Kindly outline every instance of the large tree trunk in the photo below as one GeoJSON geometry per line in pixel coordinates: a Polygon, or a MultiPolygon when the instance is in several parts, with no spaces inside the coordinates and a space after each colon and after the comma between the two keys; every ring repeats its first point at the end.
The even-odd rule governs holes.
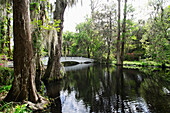
{"type": "Polygon", "coordinates": [[[123,29],[122,38],[122,42],[121,55],[121,63],[123,66],[124,56],[124,50],[125,40],[126,26],[126,19],[127,5],[127,0],[125,0],[124,10],[124,14],[123,25],[123,29]]]}
{"type": "Polygon", "coordinates": [[[61,20],[60,24],[59,25],[60,30],[58,31],[57,32],[58,37],[58,41],[60,54],[61,57],[62,51],[62,44],[63,34],[62,36],[63,32],[63,28],[64,18],[64,14],[67,4],[68,3],[64,0],[56,0],[56,8],[54,14],[54,19],[57,20],[61,20]]]}
{"type": "MultiPolygon", "coordinates": [[[[41,61],[41,50],[42,46],[41,42],[42,38],[42,34],[41,36],[42,32],[41,25],[43,25],[45,16],[45,1],[42,1],[40,5],[40,11],[39,15],[36,15],[38,16],[34,18],[38,18],[36,19],[41,20],[41,24],[40,22],[37,26],[37,28],[34,32],[35,36],[34,34],[35,41],[34,54],[36,61],[36,76],[35,78],[37,90],[40,91],[41,85],[41,79],[43,72],[43,65],[41,61]]],[[[35,11],[34,13],[36,13],[35,11]]]]}
{"type": "Polygon", "coordinates": [[[13,5],[14,27],[13,25],[14,33],[14,79],[12,85],[12,87],[9,92],[6,98],[4,99],[7,101],[20,101],[27,100],[35,103],[39,101],[40,101],[40,97],[37,92],[35,85],[35,67],[33,59],[32,39],[31,36],[30,27],[30,23],[29,4],[29,0],[15,0],[13,1],[13,5]]]}
{"type": "Polygon", "coordinates": [[[61,75],[60,70],[61,65],[60,63],[60,59],[62,51],[62,37],[63,39],[62,35],[63,29],[64,16],[64,12],[67,5],[67,2],[62,0],[56,0],[56,8],[54,14],[54,20],[61,20],[60,25],[59,23],[59,28],[60,28],[58,32],[57,30],[57,37],[55,37],[55,34],[53,34],[51,45],[51,50],[48,63],[46,71],[44,77],[45,80],[50,81],[48,80],[60,79],[61,75]],[[57,44],[56,42],[55,40],[57,40],[57,44]],[[55,38],[58,38],[58,40],[56,39],[55,38]]]}
{"type": "Polygon", "coordinates": [[[120,0],[118,0],[118,30],[117,43],[117,65],[122,65],[121,62],[120,49],[120,0]]]}
{"type": "Polygon", "coordinates": [[[56,44],[57,41],[55,35],[56,32],[53,32],[54,35],[53,35],[51,43],[50,54],[47,67],[45,74],[43,79],[46,81],[48,81],[56,79],[60,79],[60,74],[61,76],[60,69],[60,62],[59,53],[60,55],[59,51],[60,53],[59,49],[58,44],[56,44]]]}

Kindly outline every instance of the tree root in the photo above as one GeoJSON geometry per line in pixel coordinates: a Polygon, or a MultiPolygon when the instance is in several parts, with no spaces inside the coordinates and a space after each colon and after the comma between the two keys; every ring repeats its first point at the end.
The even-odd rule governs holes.
{"type": "Polygon", "coordinates": [[[29,101],[24,101],[24,104],[27,104],[27,108],[28,107],[33,110],[37,111],[38,110],[42,110],[46,108],[47,108],[47,107],[49,103],[49,101],[43,97],[39,97],[42,98],[39,100],[41,101],[37,103],[33,103],[29,101]]]}

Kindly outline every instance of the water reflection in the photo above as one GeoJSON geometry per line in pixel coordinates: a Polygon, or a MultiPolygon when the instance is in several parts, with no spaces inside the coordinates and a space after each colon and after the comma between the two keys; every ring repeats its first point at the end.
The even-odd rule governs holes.
{"type": "Polygon", "coordinates": [[[45,83],[47,95],[48,97],[53,98],[50,108],[50,112],[55,113],[61,113],[62,112],[61,99],[60,98],[61,84],[60,82],[52,82],[48,83],[45,83]]]}
{"type": "Polygon", "coordinates": [[[86,64],[78,64],[70,66],[64,66],[64,70],[67,71],[73,71],[85,69],[93,65],[93,63],[90,63],[86,64]]]}
{"type": "MultiPolygon", "coordinates": [[[[124,69],[121,67],[94,66],[93,66],[80,70],[74,71],[68,71],[67,73],[68,77],[60,83],[52,83],[47,87],[47,91],[49,96],[55,98],[60,95],[59,101],[55,102],[55,104],[61,104],[58,106],[51,106],[51,112],[59,110],[58,112],[69,113],[67,112],[75,113],[73,112],[83,113],[96,112],[94,113],[101,112],[120,112],[124,113],[139,112],[149,113],[150,112],[162,112],[167,113],[170,109],[170,103],[169,99],[170,99],[169,95],[164,93],[163,89],[169,90],[169,83],[166,79],[166,75],[162,80],[160,71],[154,72],[155,75],[147,75],[147,72],[143,73],[138,70],[134,70],[124,69]]],[[[164,74],[166,73],[161,73],[164,74]]]]}

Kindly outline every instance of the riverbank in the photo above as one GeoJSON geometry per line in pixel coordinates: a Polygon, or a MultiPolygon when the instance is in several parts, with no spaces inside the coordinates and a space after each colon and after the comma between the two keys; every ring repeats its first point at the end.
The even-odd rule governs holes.
{"type": "MultiPolygon", "coordinates": [[[[152,61],[143,61],[145,62],[139,61],[124,61],[123,64],[124,67],[135,67],[133,68],[138,67],[155,67],[162,68],[163,67],[162,64],[163,63],[159,63],[152,61]]],[[[165,64],[165,67],[164,68],[170,68],[170,64],[165,64]]],[[[117,61],[112,61],[112,64],[116,65],[117,61]]]]}

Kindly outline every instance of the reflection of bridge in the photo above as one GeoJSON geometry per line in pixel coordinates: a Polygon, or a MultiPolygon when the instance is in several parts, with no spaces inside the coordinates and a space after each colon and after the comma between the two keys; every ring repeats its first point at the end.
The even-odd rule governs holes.
{"type": "Polygon", "coordinates": [[[71,66],[65,66],[64,69],[66,71],[72,71],[81,70],[89,67],[93,65],[93,63],[88,63],[90,64],[79,64],[71,66]]]}

